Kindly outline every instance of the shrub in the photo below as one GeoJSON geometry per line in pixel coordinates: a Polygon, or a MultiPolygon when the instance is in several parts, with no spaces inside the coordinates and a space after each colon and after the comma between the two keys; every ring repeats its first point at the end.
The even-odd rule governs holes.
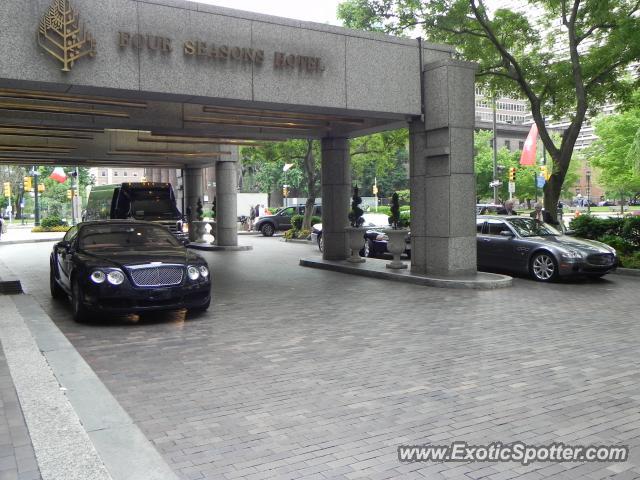
{"type": "Polygon", "coordinates": [[[640,269],[640,252],[636,252],[628,255],[620,255],[620,266],[624,268],[640,269]]]}
{"type": "Polygon", "coordinates": [[[294,229],[297,230],[301,230],[304,219],[304,215],[302,215],[296,214],[291,217],[291,223],[294,229]]]}
{"type": "Polygon", "coordinates": [[[47,232],[67,232],[69,228],[68,226],[61,225],[57,225],[59,226],[45,227],[41,226],[35,227],[30,230],[34,233],[47,232]]]}
{"type": "Polygon", "coordinates": [[[351,210],[348,215],[351,227],[360,228],[364,222],[362,216],[364,212],[360,207],[361,202],[362,204],[362,199],[359,195],[359,189],[356,185],[353,190],[353,194],[351,206],[351,210]]]}
{"type": "Polygon", "coordinates": [[[636,247],[632,244],[628,242],[625,238],[619,236],[611,235],[605,235],[598,240],[612,247],[620,254],[628,254],[634,251],[636,247]]]}
{"type": "Polygon", "coordinates": [[[402,228],[406,228],[410,227],[410,212],[406,210],[402,212],[402,206],[401,208],[399,226],[402,228]]]}
{"type": "Polygon", "coordinates": [[[635,216],[633,217],[626,217],[623,222],[621,235],[625,240],[627,242],[637,247],[640,247],[640,216],[635,216]]]}
{"type": "Polygon", "coordinates": [[[297,233],[297,238],[302,239],[309,239],[311,235],[311,231],[309,230],[299,230],[297,233]]]}
{"type": "Polygon", "coordinates": [[[41,225],[40,226],[45,229],[51,228],[54,227],[65,226],[65,224],[60,217],[51,215],[45,218],[41,221],[41,225]]]}
{"type": "Polygon", "coordinates": [[[400,216],[399,197],[397,193],[393,193],[391,200],[391,209],[390,207],[391,215],[389,218],[389,223],[394,230],[400,228],[400,216]]]}
{"type": "Polygon", "coordinates": [[[320,223],[322,222],[322,218],[318,216],[312,216],[311,221],[311,226],[316,225],[314,224],[320,223]]]}
{"type": "Polygon", "coordinates": [[[381,213],[390,216],[391,212],[390,207],[388,206],[379,206],[376,208],[372,208],[371,207],[370,212],[377,213],[381,213]]]}
{"type": "Polygon", "coordinates": [[[286,240],[289,240],[295,238],[296,229],[292,228],[286,231],[285,231],[283,235],[286,240]]]}
{"type": "Polygon", "coordinates": [[[620,236],[624,219],[614,218],[603,219],[588,215],[581,215],[571,221],[570,228],[575,231],[576,236],[584,238],[596,240],[605,236],[608,235],[620,236]]]}

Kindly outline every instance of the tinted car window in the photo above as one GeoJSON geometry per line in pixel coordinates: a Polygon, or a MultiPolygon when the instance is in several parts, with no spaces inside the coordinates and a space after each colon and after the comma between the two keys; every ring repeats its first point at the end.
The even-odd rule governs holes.
{"type": "Polygon", "coordinates": [[[487,220],[488,228],[487,234],[492,235],[499,235],[501,231],[510,231],[510,230],[505,223],[505,222],[497,220],[487,220]]]}
{"type": "Polygon", "coordinates": [[[477,220],[477,233],[482,233],[483,228],[484,224],[484,220],[477,220]]]}
{"type": "Polygon", "coordinates": [[[141,247],[157,247],[168,246],[175,247],[181,245],[171,233],[164,228],[151,225],[102,225],[89,225],[82,228],[79,238],[79,247],[83,250],[98,250],[108,248],[114,248],[133,249],[141,247]]]}
{"type": "Polygon", "coordinates": [[[289,208],[282,209],[278,214],[278,215],[285,216],[293,216],[296,212],[294,207],[287,207],[289,208]]]}

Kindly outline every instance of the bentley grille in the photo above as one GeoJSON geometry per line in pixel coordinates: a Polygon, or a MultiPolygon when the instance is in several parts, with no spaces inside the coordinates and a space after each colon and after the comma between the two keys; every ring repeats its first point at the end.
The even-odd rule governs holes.
{"type": "Polygon", "coordinates": [[[135,285],[141,287],[153,287],[177,285],[181,283],[183,278],[184,268],[180,266],[146,266],[144,267],[129,267],[128,269],[135,285]]]}
{"type": "Polygon", "coordinates": [[[613,264],[614,260],[614,254],[592,254],[587,257],[588,263],[594,265],[604,266],[613,264]]]}

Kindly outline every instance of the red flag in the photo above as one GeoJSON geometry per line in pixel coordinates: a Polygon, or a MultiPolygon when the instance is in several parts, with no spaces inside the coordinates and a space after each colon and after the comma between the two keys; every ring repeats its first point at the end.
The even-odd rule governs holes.
{"type": "Polygon", "coordinates": [[[533,123],[524,145],[522,152],[520,161],[520,165],[536,165],[536,148],[537,144],[538,128],[536,123],[533,123]]]}
{"type": "Polygon", "coordinates": [[[56,167],[53,171],[49,178],[50,178],[60,183],[64,183],[67,179],[68,178],[62,167],[56,167]]]}

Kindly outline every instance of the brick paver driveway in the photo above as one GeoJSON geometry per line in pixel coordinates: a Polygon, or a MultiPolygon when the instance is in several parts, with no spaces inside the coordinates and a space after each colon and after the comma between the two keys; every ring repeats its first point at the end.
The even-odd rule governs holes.
{"type": "Polygon", "coordinates": [[[52,303],[47,294],[47,244],[4,247],[2,260],[15,271],[25,271],[27,290],[38,296],[45,309],[177,472],[185,479],[334,478],[493,478],[640,478],[640,344],[639,309],[640,279],[610,275],[604,280],[544,285],[518,278],[511,289],[481,292],[448,290],[393,283],[298,267],[297,260],[313,251],[310,245],[286,244],[274,238],[244,238],[256,248],[250,252],[221,252],[204,254],[213,268],[215,300],[208,314],[185,320],[179,315],[164,315],[147,321],[84,325],[73,324],[68,305],[52,303]],[[477,443],[522,441],[538,445],[560,440],[568,444],[615,443],[632,445],[631,461],[617,464],[538,463],[525,468],[517,464],[461,463],[398,463],[396,450],[399,444],[446,444],[454,439],[477,443]]]}

